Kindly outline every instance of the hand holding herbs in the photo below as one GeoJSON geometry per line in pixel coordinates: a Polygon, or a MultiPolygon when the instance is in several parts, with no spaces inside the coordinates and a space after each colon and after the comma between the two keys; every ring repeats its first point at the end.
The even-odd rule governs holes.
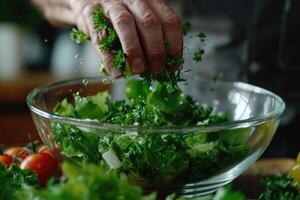
{"type": "MultiPolygon", "coordinates": [[[[156,74],[166,70],[166,62],[168,62],[168,57],[180,58],[182,56],[183,44],[183,37],[181,24],[180,20],[174,12],[168,6],[164,0],[142,0],[138,1],[116,0],[105,1],[99,0],[91,0],[87,1],[82,0],[78,1],[70,1],[70,7],[75,17],[77,26],[82,32],[75,31],[73,37],[77,43],[81,42],[88,38],[90,38],[99,55],[102,59],[104,65],[108,73],[114,77],[120,77],[124,71],[125,66],[129,67],[131,72],[135,74],[139,74],[146,70],[156,74]],[[167,48],[165,47],[168,42],[167,48]]],[[[173,65],[173,69],[178,69],[181,65],[173,65]]]]}

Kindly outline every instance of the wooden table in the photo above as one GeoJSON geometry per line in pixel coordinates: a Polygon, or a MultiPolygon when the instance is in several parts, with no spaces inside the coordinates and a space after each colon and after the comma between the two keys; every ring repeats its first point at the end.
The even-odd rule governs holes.
{"type": "Polygon", "coordinates": [[[36,87],[56,80],[53,75],[48,72],[44,72],[32,73],[27,72],[22,74],[18,79],[14,80],[0,80],[0,144],[10,145],[15,144],[23,144],[28,142],[28,134],[31,134],[34,139],[38,138],[33,122],[31,118],[29,110],[26,104],[26,96],[32,89],[36,87]]]}

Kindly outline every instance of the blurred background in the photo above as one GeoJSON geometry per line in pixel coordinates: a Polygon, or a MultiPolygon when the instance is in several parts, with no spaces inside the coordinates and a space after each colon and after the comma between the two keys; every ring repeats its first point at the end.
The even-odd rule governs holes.
{"type": "MultiPolygon", "coordinates": [[[[203,61],[196,65],[192,62],[191,56],[186,52],[186,67],[191,69],[200,75],[209,78],[217,76],[225,80],[236,80],[248,82],[268,89],[280,95],[287,103],[287,108],[279,129],[270,146],[263,156],[268,157],[295,157],[300,149],[300,133],[298,133],[298,124],[300,124],[299,108],[300,100],[300,86],[298,82],[300,73],[300,61],[298,57],[300,50],[300,14],[299,16],[300,2],[295,0],[246,0],[242,1],[236,0],[171,0],[169,5],[176,11],[183,21],[189,21],[193,24],[192,31],[196,33],[200,31],[206,33],[205,54],[203,61]]],[[[28,134],[33,138],[37,138],[37,134],[30,116],[25,100],[27,93],[34,88],[45,83],[77,77],[88,76],[94,76],[99,73],[99,59],[90,44],[78,46],[70,41],[68,35],[70,28],[56,28],[49,25],[31,4],[29,0],[0,0],[0,144],[23,144],[28,142],[28,134]]],[[[199,48],[188,36],[185,40],[185,46],[192,50],[199,48]]]]}

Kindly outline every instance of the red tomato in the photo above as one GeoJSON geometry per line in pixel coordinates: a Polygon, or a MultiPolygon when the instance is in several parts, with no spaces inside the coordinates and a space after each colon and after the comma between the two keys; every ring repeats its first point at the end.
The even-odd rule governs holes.
{"type": "Polygon", "coordinates": [[[13,157],[17,157],[21,159],[22,160],[26,158],[29,154],[28,149],[27,151],[24,147],[18,146],[14,146],[16,147],[11,147],[5,150],[4,153],[4,154],[9,155],[13,157]]]}
{"type": "Polygon", "coordinates": [[[59,162],[49,154],[45,153],[38,153],[30,155],[23,160],[20,166],[21,170],[26,168],[31,170],[37,173],[40,184],[43,186],[45,185],[51,176],[54,176],[58,174],[59,170],[59,162]]]}
{"type": "Polygon", "coordinates": [[[38,147],[38,152],[41,153],[47,153],[51,155],[50,150],[44,145],[40,145],[42,146],[38,147]]]}
{"type": "Polygon", "coordinates": [[[9,168],[13,161],[13,157],[9,155],[0,155],[0,163],[4,164],[7,168],[9,168]]]}

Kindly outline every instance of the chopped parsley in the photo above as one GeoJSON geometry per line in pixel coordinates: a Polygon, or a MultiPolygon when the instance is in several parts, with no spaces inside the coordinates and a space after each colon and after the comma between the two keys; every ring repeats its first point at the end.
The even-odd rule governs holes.
{"type": "Polygon", "coordinates": [[[265,191],[260,195],[258,199],[261,200],[300,200],[300,195],[299,188],[298,184],[294,181],[292,177],[288,175],[279,175],[273,178],[266,178],[262,180],[262,183],[265,188],[265,191]]]}
{"type": "Polygon", "coordinates": [[[191,31],[192,26],[190,22],[185,22],[183,25],[182,30],[183,28],[183,34],[186,35],[187,35],[187,33],[191,31]]]}
{"type": "Polygon", "coordinates": [[[87,41],[88,39],[88,38],[83,32],[78,30],[79,29],[73,28],[69,35],[72,41],[78,44],[81,44],[87,41]]]}

